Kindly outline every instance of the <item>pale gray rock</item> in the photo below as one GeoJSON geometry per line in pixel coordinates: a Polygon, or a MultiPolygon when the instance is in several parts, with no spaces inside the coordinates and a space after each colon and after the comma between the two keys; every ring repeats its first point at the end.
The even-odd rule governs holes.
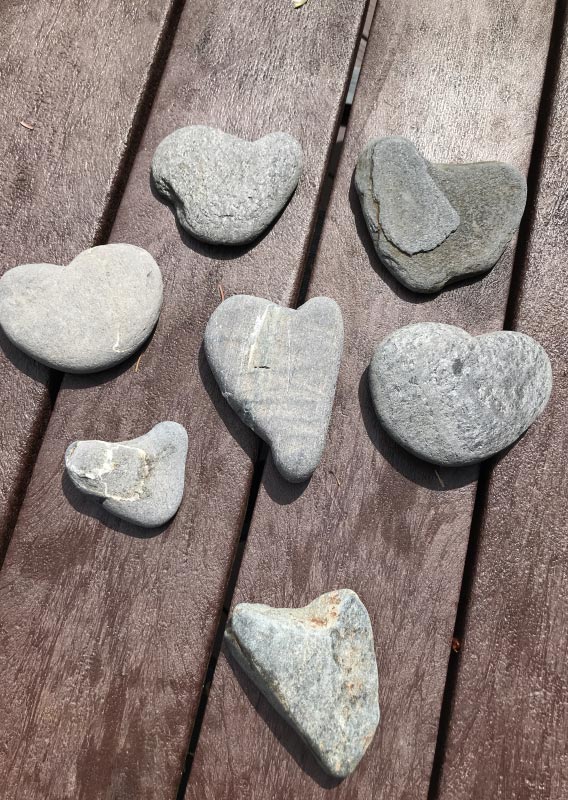
{"type": "Polygon", "coordinates": [[[272,133],[254,142],[247,141],[207,126],[196,125],[178,129],[164,139],[157,148],[152,161],[152,176],[155,187],[174,207],[179,224],[191,235],[207,243],[236,245],[247,243],[258,237],[280,213],[296,188],[302,169],[302,149],[297,140],[283,132],[272,133]]]}
{"type": "Polygon", "coordinates": [[[378,675],[371,624],[367,610],[356,593],[347,588],[322,595],[307,606],[299,609],[273,608],[266,605],[241,603],[234,608],[226,629],[225,640],[236,660],[272,705],[301,736],[325,771],[334,777],[343,778],[353,772],[370,744],[379,722],[378,675]]]}
{"type": "Polygon", "coordinates": [[[455,326],[435,323],[420,323],[404,327],[389,335],[378,347],[371,362],[369,376],[373,404],[382,426],[404,448],[424,460],[443,466],[459,466],[477,463],[508,447],[519,438],[546,407],[552,388],[552,374],[550,362],[543,348],[532,338],[521,333],[506,331],[474,336],[455,326]]]}
{"type": "Polygon", "coordinates": [[[297,482],[307,480],[318,465],[324,449],[334,396],[343,343],[343,324],[340,310],[335,301],[322,297],[311,299],[297,310],[282,307],[264,299],[245,295],[236,295],[225,300],[211,316],[205,331],[204,346],[207,359],[224,397],[244,422],[271,446],[275,466],[288,481],[297,482]]]}
{"type": "MultiPolygon", "coordinates": [[[[401,148],[397,148],[398,160],[386,170],[391,180],[388,192],[384,193],[384,205],[379,202],[375,184],[382,169],[386,169],[384,153],[389,153],[391,148],[384,145],[390,139],[375,139],[368,144],[359,158],[355,174],[355,183],[368,229],[380,261],[406,287],[417,292],[430,293],[438,291],[449,283],[489,271],[497,262],[518,228],[526,204],[526,181],[524,175],[507,163],[487,162],[468,164],[431,164],[420,156],[410,142],[406,149],[413,152],[412,165],[419,159],[433,182],[459,216],[459,226],[435,247],[410,254],[399,244],[402,240],[408,251],[422,243],[429,247],[431,241],[441,237],[441,229],[437,226],[432,240],[424,239],[423,226],[418,224],[414,240],[411,233],[412,220],[420,216],[416,212],[427,204],[428,192],[421,186],[418,196],[412,191],[412,167],[404,174],[401,148]],[[394,234],[383,228],[383,217],[388,221],[398,215],[407,238],[403,240],[401,232],[394,234]],[[405,174],[398,198],[393,175],[405,174]]],[[[426,221],[432,216],[424,212],[426,221]]]]}
{"type": "Polygon", "coordinates": [[[377,141],[372,151],[371,180],[373,195],[380,208],[380,225],[385,236],[398,249],[410,255],[423,251],[429,251],[441,244],[458,226],[460,221],[458,214],[429,173],[428,164],[409,141],[400,137],[386,137],[377,141]]]}
{"type": "Polygon", "coordinates": [[[109,244],[85,250],[67,266],[48,264],[31,264],[21,265],[7,271],[0,281],[0,324],[9,340],[34,359],[54,369],[76,373],[100,371],[122,362],[138,349],[151,333],[158,319],[162,303],[162,277],[158,266],[150,254],[141,248],[127,244],[109,244]]]}
{"type": "Polygon", "coordinates": [[[182,500],[188,441],[186,430],[182,425],[168,420],[155,425],[146,435],[130,440],[114,443],[96,440],[73,442],[67,449],[65,456],[65,466],[71,481],[81,492],[100,499],[104,508],[116,516],[143,527],[157,527],[169,521],[177,511],[182,500]]]}

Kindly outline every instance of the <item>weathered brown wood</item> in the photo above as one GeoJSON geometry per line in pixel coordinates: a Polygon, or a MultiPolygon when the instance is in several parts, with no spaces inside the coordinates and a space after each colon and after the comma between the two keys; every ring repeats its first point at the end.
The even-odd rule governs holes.
{"type": "Polygon", "coordinates": [[[378,429],[369,400],[366,371],[376,344],[391,330],[413,321],[428,320],[459,324],[475,334],[502,327],[513,258],[511,246],[490,275],[426,299],[403,290],[377,263],[352,185],[352,172],[361,149],[374,135],[399,134],[411,137],[428,157],[446,161],[500,159],[528,167],[554,6],[546,0],[533,4],[521,2],[460,3],[386,0],[379,4],[308,295],[326,294],[339,302],[344,314],[346,340],[328,446],[322,462],[307,488],[286,486],[268,462],[255,509],[233,601],[263,602],[278,606],[298,606],[333,588],[349,587],[357,591],[369,609],[375,633],[380,676],[381,728],[354,775],[334,787],[285,723],[279,719],[239,669],[221,655],[215,673],[186,796],[187,800],[248,800],[295,797],[309,800],[326,797],[394,800],[426,798],[475,491],[476,469],[438,470],[403,453],[378,429]]]}
{"type": "MultiPolygon", "coordinates": [[[[175,4],[175,0],[143,0],[134,4],[125,0],[103,0],[94,4],[68,0],[39,2],[6,0],[0,4],[0,163],[3,184],[0,194],[0,273],[16,264],[36,261],[67,263],[79,252],[92,244],[109,206],[138,111],[175,4]]],[[[23,356],[0,335],[0,405],[3,414],[0,429],[0,559],[1,563],[38,441],[50,411],[46,370],[23,356]]]]}
{"type": "Polygon", "coordinates": [[[110,238],[147,247],[162,268],[165,280],[165,306],[155,334],[136,368],[134,360],[111,374],[64,379],[0,578],[0,783],[9,797],[63,800],[67,798],[175,798],[250,483],[255,439],[223,404],[200,350],[206,319],[220,301],[219,293],[251,292],[286,304],[294,301],[329,149],[333,141],[365,4],[364,0],[320,0],[296,11],[291,3],[251,3],[247,0],[199,0],[186,4],[146,130],[110,238]],[[305,169],[296,194],[274,227],[254,246],[238,249],[214,249],[180,236],[170,209],[150,193],[149,160],[160,139],[175,128],[188,123],[209,123],[252,139],[279,128],[299,137],[305,152],[305,169]],[[186,493],[178,516],[166,530],[143,535],[98,512],[62,482],[63,453],[68,442],[76,438],[126,439],[145,431],[161,419],[173,419],[186,425],[189,435],[186,493]]]}
{"type": "Polygon", "coordinates": [[[565,199],[568,191],[568,143],[566,139],[566,110],[568,102],[568,31],[565,31],[561,64],[549,123],[534,219],[512,327],[535,337],[546,349],[552,361],[555,386],[551,401],[540,423],[532,427],[519,444],[496,463],[491,474],[477,544],[477,554],[452,705],[439,794],[440,800],[462,797],[483,798],[496,797],[541,800],[564,800],[568,795],[568,398],[568,343],[566,332],[568,224],[565,199]]]}

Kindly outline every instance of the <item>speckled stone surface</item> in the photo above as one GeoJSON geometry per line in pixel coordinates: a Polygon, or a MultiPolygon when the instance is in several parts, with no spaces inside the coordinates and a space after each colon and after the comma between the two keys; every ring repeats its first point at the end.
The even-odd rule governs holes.
{"type": "Polygon", "coordinates": [[[305,607],[297,609],[279,609],[260,604],[241,603],[234,608],[225,633],[225,641],[234,657],[275,709],[282,715],[304,740],[326,772],[340,779],[353,772],[370,744],[379,722],[378,675],[371,624],[367,610],[355,592],[343,589],[324,594],[305,607]]]}
{"type": "Polygon", "coordinates": [[[495,265],[518,228],[526,203],[526,179],[515,167],[499,162],[489,162],[469,164],[432,164],[421,157],[409,141],[403,148],[399,136],[372,140],[360,155],[355,174],[355,183],[368,229],[380,261],[406,288],[423,293],[436,292],[449,283],[486,272],[495,265]],[[436,246],[429,247],[449,226],[449,217],[445,216],[447,227],[433,226],[435,235],[429,240],[424,229],[431,216],[425,212],[428,202],[428,187],[437,186],[438,192],[430,194],[433,205],[438,209],[441,193],[459,216],[459,226],[436,246]],[[419,161],[433,182],[429,184],[423,179],[413,187],[412,175],[418,171],[419,161]],[[403,231],[394,234],[383,226],[383,217],[388,221],[398,219],[403,231]],[[381,190],[379,175],[384,171],[387,177],[388,191],[381,190]],[[403,165],[404,153],[408,153],[410,164],[403,165]],[[413,219],[418,227],[415,234],[411,234],[413,219]],[[422,244],[422,251],[409,253],[422,244]],[[393,164],[391,158],[393,150],[397,155],[393,164]]]}
{"type": "Polygon", "coordinates": [[[176,130],[161,142],[154,155],[152,165],[152,176],[155,187],[174,207],[179,224],[194,237],[209,243],[234,245],[247,243],[258,237],[280,213],[296,188],[302,169],[302,149],[297,140],[283,132],[272,133],[254,142],[247,141],[210,127],[195,125],[176,130]]]}
{"type": "Polygon", "coordinates": [[[66,470],[73,484],[82,492],[101,500],[104,508],[118,517],[143,527],[155,527],[164,524],[172,518],[177,511],[182,500],[188,442],[186,430],[181,424],[165,420],[153,427],[147,434],[131,440],[116,443],[94,440],[73,442],[67,449],[65,456],[66,470]]]}
{"type": "Polygon", "coordinates": [[[150,254],[140,248],[127,244],[110,244],[85,250],[67,266],[47,264],[26,264],[8,270],[0,281],[0,324],[9,340],[26,353],[47,366],[66,372],[95,372],[114,366],[132,355],[149,336],[159,316],[162,303],[162,278],[158,266],[150,254]]]}
{"type": "Polygon", "coordinates": [[[419,457],[438,465],[455,466],[477,463],[497,453],[517,440],[545,408],[552,390],[552,373],[549,359],[542,347],[530,337],[518,332],[504,331],[473,337],[461,328],[440,323],[420,323],[401,328],[387,337],[375,351],[369,370],[370,389],[375,409],[382,426],[402,446],[419,457]]]}
{"type": "Polygon", "coordinates": [[[271,446],[274,462],[281,474],[289,481],[300,482],[309,478],[319,463],[324,449],[334,397],[343,343],[343,326],[340,308],[333,300],[321,297],[311,299],[297,310],[282,307],[264,299],[245,295],[238,295],[227,299],[214,312],[207,325],[204,340],[204,347],[208,362],[225,398],[243,421],[271,446]]]}

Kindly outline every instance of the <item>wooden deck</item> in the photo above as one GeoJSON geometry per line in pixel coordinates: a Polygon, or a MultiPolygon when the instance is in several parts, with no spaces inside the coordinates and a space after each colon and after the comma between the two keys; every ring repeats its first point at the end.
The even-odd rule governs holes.
{"type": "Polygon", "coordinates": [[[91,244],[123,240],[149,249],[164,272],[165,304],[154,336],[141,355],[108,373],[85,377],[51,374],[0,340],[0,559],[6,553],[0,573],[0,799],[5,800],[263,800],[333,798],[397,800],[564,800],[568,795],[568,547],[567,319],[568,179],[568,34],[564,1],[379,0],[351,112],[344,105],[366,13],[366,0],[312,0],[297,10],[289,0],[273,3],[209,0],[100,0],[87,6],[75,0],[9,1],[0,5],[0,156],[6,187],[0,198],[1,269],[32,261],[65,262],[91,244]],[[380,431],[371,408],[365,371],[376,343],[395,327],[422,320],[450,322],[476,333],[507,327],[529,333],[545,346],[553,363],[555,389],[546,413],[511,451],[479,469],[437,470],[401,451],[380,431]],[[242,600],[297,606],[334,587],[356,589],[369,609],[376,637],[382,718],[378,733],[355,774],[338,784],[325,777],[297,738],[226,658],[219,644],[229,605],[242,600]],[[405,290],[377,263],[351,182],[357,155],[370,138],[388,133],[409,136],[426,156],[441,161],[506,160],[529,175],[529,205],[518,237],[489,275],[424,299],[405,290]],[[225,404],[202,356],[204,324],[220,301],[220,286],[225,296],[248,292],[292,307],[322,293],[341,305],[347,337],[325,458],[306,488],[282,481],[265,451],[225,404]],[[149,189],[149,164],[157,143],[174,128],[191,123],[211,124],[251,139],[280,128],[298,137],[305,152],[305,169],[297,192],[277,224],[256,245],[230,250],[203,245],[180,234],[171,212],[149,189]],[[76,438],[128,439],[163,419],[178,420],[190,433],[186,488],[181,509],[169,527],[146,534],[95,510],[62,478],[64,447],[76,438]],[[329,206],[320,202],[333,182],[329,206]]]}

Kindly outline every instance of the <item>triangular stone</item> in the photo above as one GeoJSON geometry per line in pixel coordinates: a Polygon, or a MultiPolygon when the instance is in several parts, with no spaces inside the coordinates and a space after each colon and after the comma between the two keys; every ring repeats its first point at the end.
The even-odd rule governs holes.
{"type": "Polygon", "coordinates": [[[305,607],[297,609],[279,609],[260,604],[238,604],[232,612],[225,634],[227,645],[238,662],[274,707],[292,726],[311,749],[324,770],[334,777],[343,778],[354,770],[371,742],[379,721],[378,676],[371,624],[367,610],[355,592],[343,589],[324,594],[305,607]]]}
{"type": "Polygon", "coordinates": [[[66,470],[73,484],[82,492],[101,500],[103,508],[119,517],[142,527],[155,527],[164,524],[172,518],[177,511],[183,497],[185,467],[188,445],[188,437],[184,427],[176,422],[166,421],[158,424],[143,436],[131,440],[114,443],[96,440],[74,442],[67,449],[65,456],[66,470]]]}
{"type": "Polygon", "coordinates": [[[332,299],[321,297],[311,299],[297,310],[282,307],[264,299],[245,295],[236,295],[220,304],[208,322],[204,338],[204,347],[209,364],[225,398],[243,421],[271,446],[274,462],[281,474],[289,481],[300,482],[309,478],[320,461],[324,449],[331,413],[343,343],[343,324],[339,306],[332,299]]]}

